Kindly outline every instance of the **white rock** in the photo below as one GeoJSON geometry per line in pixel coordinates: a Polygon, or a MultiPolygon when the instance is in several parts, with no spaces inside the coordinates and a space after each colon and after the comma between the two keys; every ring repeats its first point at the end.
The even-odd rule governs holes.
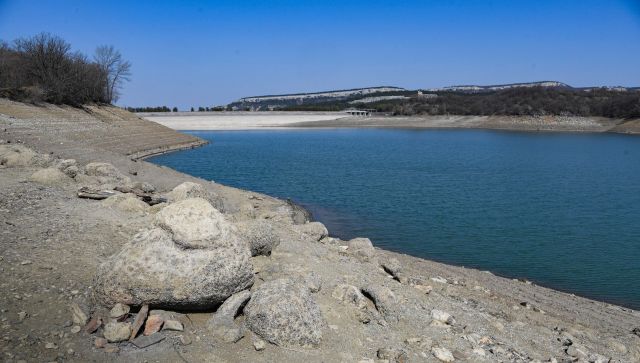
{"type": "Polygon", "coordinates": [[[443,362],[454,362],[455,359],[454,359],[453,355],[448,349],[440,347],[433,347],[431,350],[432,354],[438,359],[443,362]]]}

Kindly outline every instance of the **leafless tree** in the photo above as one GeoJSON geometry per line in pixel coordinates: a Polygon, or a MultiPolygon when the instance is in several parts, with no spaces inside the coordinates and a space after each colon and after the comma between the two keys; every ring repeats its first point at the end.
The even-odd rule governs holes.
{"type": "Polygon", "coordinates": [[[96,50],[94,60],[107,76],[106,97],[110,103],[115,102],[118,100],[123,83],[130,80],[131,72],[131,63],[123,59],[121,53],[112,46],[108,46],[99,46],[96,50]]]}

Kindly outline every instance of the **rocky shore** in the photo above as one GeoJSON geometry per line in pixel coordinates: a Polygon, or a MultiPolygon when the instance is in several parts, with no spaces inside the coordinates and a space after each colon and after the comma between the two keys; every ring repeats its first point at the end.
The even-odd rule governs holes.
{"type": "Polygon", "coordinates": [[[506,279],[484,271],[446,265],[378,249],[365,236],[348,241],[337,240],[321,223],[308,221],[304,212],[285,201],[217,184],[142,161],[139,157],[160,151],[191,147],[203,142],[111,107],[93,107],[83,110],[51,106],[36,106],[0,100],[0,331],[0,352],[5,362],[98,361],[221,362],[605,362],[640,362],[640,312],[540,287],[528,281],[506,279]]]}

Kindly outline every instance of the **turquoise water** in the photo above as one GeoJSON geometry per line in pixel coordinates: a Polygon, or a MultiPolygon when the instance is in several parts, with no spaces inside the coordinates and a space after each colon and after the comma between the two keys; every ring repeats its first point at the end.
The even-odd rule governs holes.
{"type": "Polygon", "coordinates": [[[217,182],[293,200],[310,209],[316,219],[326,224],[333,235],[346,239],[366,235],[379,247],[434,260],[486,270],[505,276],[529,279],[539,284],[593,298],[640,309],[640,137],[609,134],[563,134],[521,133],[469,130],[339,130],[302,130],[222,132],[192,132],[212,142],[205,147],[153,157],[150,161],[217,182]]]}

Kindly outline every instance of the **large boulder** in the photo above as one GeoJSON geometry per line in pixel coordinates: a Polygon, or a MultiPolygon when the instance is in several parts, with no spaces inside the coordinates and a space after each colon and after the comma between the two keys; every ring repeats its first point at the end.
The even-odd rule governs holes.
{"type": "Polygon", "coordinates": [[[74,178],[79,172],[79,170],[76,159],[58,159],[56,160],[55,161],[54,166],[59,170],[68,176],[72,178],[74,178]]]}
{"type": "Polygon", "coordinates": [[[131,179],[122,173],[110,163],[100,162],[93,162],[86,165],[84,169],[85,171],[85,175],[93,178],[87,178],[95,184],[127,185],[131,183],[131,179]]]}
{"type": "Polygon", "coordinates": [[[247,241],[251,250],[252,256],[263,255],[267,256],[271,254],[271,252],[281,241],[272,224],[272,223],[262,220],[255,220],[251,221],[240,222],[235,225],[243,239],[247,241]]]}
{"type": "Polygon", "coordinates": [[[193,182],[183,182],[174,188],[168,193],[165,195],[169,202],[178,202],[186,199],[195,198],[201,198],[207,200],[219,211],[224,211],[222,199],[219,196],[205,189],[203,185],[193,182]]]}
{"type": "Polygon", "coordinates": [[[322,223],[318,222],[311,222],[307,223],[293,226],[296,231],[297,231],[306,238],[312,239],[314,241],[319,241],[324,238],[328,236],[328,231],[326,227],[322,223]]]}
{"type": "Polygon", "coordinates": [[[0,145],[0,164],[8,167],[25,166],[46,166],[50,161],[50,157],[47,155],[41,155],[29,148],[22,145],[5,145],[0,145]]]}
{"type": "Polygon", "coordinates": [[[30,176],[29,180],[40,184],[47,185],[56,185],[64,183],[74,181],[70,178],[67,175],[55,168],[45,168],[37,171],[30,176]]]}
{"type": "Polygon", "coordinates": [[[354,238],[348,242],[348,251],[359,260],[362,262],[371,262],[375,261],[376,257],[376,252],[373,246],[371,241],[367,238],[354,238]]]}
{"type": "Polygon", "coordinates": [[[246,289],[253,284],[253,268],[250,261],[250,252],[247,244],[231,231],[231,227],[225,221],[217,219],[215,214],[201,212],[208,209],[198,200],[187,200],[178,208],[171,209],[172,213],[196,216],[202,219],[202,225],[218,226],[221,230],[194,224],[185,217],[181,219],[166,212],[164,221],[168,221],[166,229],[156,228],[139,233],[116,254],[99,266],[96,277],[96,296],[100,302],[110,306],[119,303],[134,305],[148,304],[157,307],[192,309],[209,309],[221,303],[233,294],[246,289]],[[172,221],[186,220],[186,224],[179,228],[172,221]],[[185,228],[190,225],[200,230],[193,233],[185,228]],[[178,234],[181,243],[176,242],[174,233],[178,234]]]}
{"type": "Polygon", "coordinates": [[[224,241],[232,241],[239,244],[236,230],[230,223],[226,221],[223,215],[210,204],[207,200],[200,198],[190,198],[168,205],[157,213],[155,219],[156,225],[172,233],[175,242],[186,248],[206,248],[214,245],[218,245],[224,241]]]}
{"type": "Polygon", "coordinates": [[[326,324],[319,307],[306,286],[291,279],[278,279],[263,284],[254,291],[244,310],[246,324],[249,329],[262,338],[274,344],[282,346],[292,346],[315,347],[320,344],[322,337],[322,331],[326,324]]]}
{"type": "Polygon", "coordinates": [[[148,212],[150,208],[148,204],[139,199],[134,194],[128,193],[122,194],[117,194],[106,199],[101,202],[102,206],[116,209],[127,212],[138,213],[144,213],[148,212]]]}

